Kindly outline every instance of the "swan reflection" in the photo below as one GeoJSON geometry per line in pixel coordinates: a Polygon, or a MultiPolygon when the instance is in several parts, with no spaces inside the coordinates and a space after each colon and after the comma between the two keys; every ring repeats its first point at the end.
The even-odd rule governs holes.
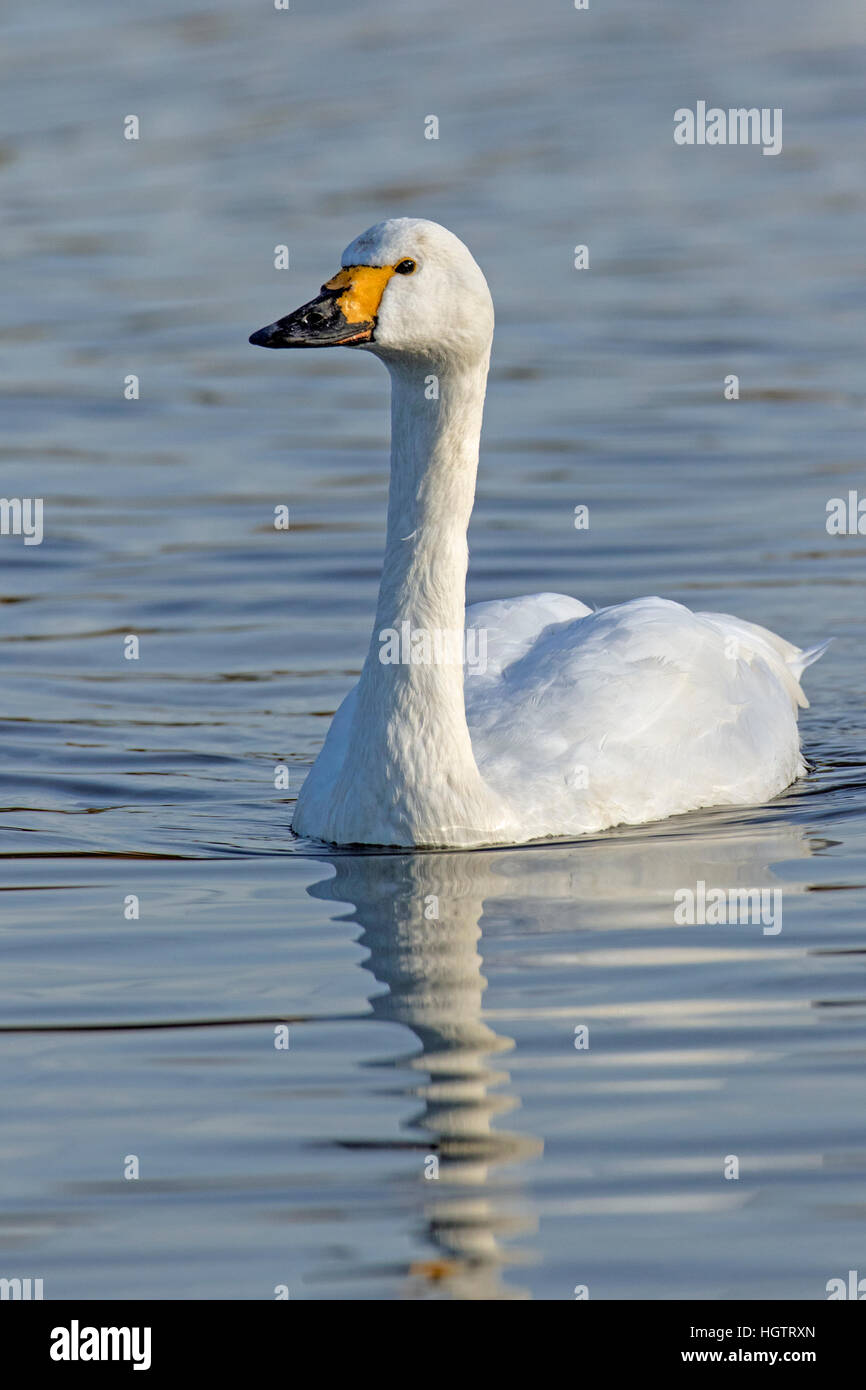
{"type": "MultiPolygon", "coordinates": [[[[418,1211],[432,1249],[431,1257],[409,1267],[403,1296],[491,1299],[526,1297],[517,1272],[503,1282],[503,1267],[517,1262],[510,1238],[535,1228],[531,1200],[524,1191],[544,1141],[510,1126],[521,1101],[511,1086],[507,1057],[515,1044],[506,1032],[494,1030],[484,1016],[485,981],[480,947],[484,917],[492,935],[505,920],[512,935],[521,918],[532,922],[533,931],[605,932],[607,945],[614,946],[616,929],[672,925],[673,894],[678,888],[701,879],[731,885],[773,884],[772,864],[807,857],[812,851],[804,833],[792,825],[704,826],[696,819],[680,833],[627,834],[573,844],[474,852],[321,854],[329,876],[308,889],[312,897],[350,906],[369,957],[361,963],[383,988],[370,991],[372,1018],[406,1026],[421,1046],[387,1058],[386,1065],[418,1075],[406,1092],[420,1102],[403,1126],[418,1138],[418,1211]]],[[[688,928],[682,944],[695,949],[695,933],[688,928]]],[[[520,1260],[533,1260],[521,1240],[520,1260]]],[[[654,933],[648,933],[643,951],[654,946],[654,933]]],[[[581,997],[574,998],[575,1018],[580,1018],[581,997]]],[[[532,995],[527,981],[526,1006],[531,1008],[532,995]]],[[[394,1143],[405,1150],[405,1135],[394,1143]]]]}

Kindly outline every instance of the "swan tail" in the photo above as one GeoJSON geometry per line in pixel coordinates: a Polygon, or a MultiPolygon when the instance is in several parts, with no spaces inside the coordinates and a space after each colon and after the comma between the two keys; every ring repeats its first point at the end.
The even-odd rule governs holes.
{"type": "Polygon", "coordinates": [[[797,654],[789,662],[799,677],[805,669],[813,664],[822,657],[834,640],[832,637],[808,649],[798,650],[797,654]]]}
{"type": "Polygon", "coordinates": [[[750,637],[754,651],[765,659],[781,681],[791,697],[795,707],[808,708],[809,702],[799,682],[804,670],[822,656],[833,639],[829,639],[809,649],[802,649],[764,627],[724,615],[704,615],[726,623],[726,636],[733,628],[735,635],[750,637]]]}
{"type": "Polygon", "coordinates": [[[818,660],[826,651],[834,639],[830,638],[808,649],[796,649],[792,655],[785,659],[794,676],[797,684],[798,702],[801,708],[809,708],[809,701],[799,683],[804,670],[818,660]]]}

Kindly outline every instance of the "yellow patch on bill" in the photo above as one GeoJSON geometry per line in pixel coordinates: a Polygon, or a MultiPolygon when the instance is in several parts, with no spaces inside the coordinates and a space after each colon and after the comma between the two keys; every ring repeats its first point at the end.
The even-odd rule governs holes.
{"type": "Polygon", "coordinates": [[[333,290],[340,289],[345,291],[336,300],[348,325],[372,322],[377,314],[386,283],[395,272],[392,266],[378,267],[360,265],[345,268],[326,283],[324,288],[333,290]]]}

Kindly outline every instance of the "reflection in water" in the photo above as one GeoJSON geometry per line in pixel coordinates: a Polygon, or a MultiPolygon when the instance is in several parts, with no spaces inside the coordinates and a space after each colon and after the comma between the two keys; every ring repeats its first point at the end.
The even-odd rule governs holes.
{"type": "Polygon", "coordinates": [[[423,1182],[424,1222],[442,1257],[413,1268],[413,1275],[446,1282],[450,1296],[468,1298],[515,1297],[497,1278],[504,1257],[498,1240],[504,1228],[513,1232],[525,1223],[502,1209],[501,1194],[491,1192],[494,1166],[541,1152],[541,1142],[494,1127],[492,1122],[518,1104],[499,1090],[509,1079],[507,1070],[490,1065],[490,1058],[513,1047],[512,1040],[499,1036],[480,1018],[485,985],[478,948],[484,899],[497,883],[489,865],[493,855],[446,853],[440,854],[342,856],[330,861],[337,874],[310,890],[317,897],[351,902],[363,931],[359,941],[371,951],[365,966],[387,990],[370,998],[374,1018],[405,1024],[421,1042],[420,1054],[394,1058],[390,1065],[410,1068],[427,1076],[411,1094],[421,1096],[424,1107],[407,1122],[425,1136],[419,1148],[419,1182],[423,1182]],[[438,1160],[438,1178],[424,1179],[429,1155],[438,1160]]]}
{"type": "Polygon", "coordinates": [[[424,1079],[410,1091],[424,1102],[407,1124],[425,1136],[419,1146],[419,1202],[437,1257],[411,1268],[416,1293],[428,1280],[456,1299],[515,1298],[522,1294],[499,1278],[503,1264],[514,1262],[501,1245],[502,1237],[533,1228],[536,1222],[499,1173],[501,1165],[542,1155],[542,1141],[501,1127],[502,1117],[521,1103],[501,1090],[511,1080],[501,1061],[514,1042],[492,1030],[481,1016],[485,984],[479,947],[482,914],[507,905],[509,921],[527,912],[542,926],[546,908],[569,911],[575,930],[596,930],[609,913],[628,926],[671,924],[673,892],[700,879],[729,887],[773,884],[772,863],[808,857],[812,849],[802,832],[792,825],[751,826],[748,833],[729,827],[716,834],[633,833],[592,842],[484,852],[349,854],[321,858],[335,874],[308,889],[314,898],[352,904],[369,957],[363,964],[386,989],[369,997],[374,1019],[405,1024],[420,1042],[421,1052],[391,1057],[389,1065],[418,1072],[424,1079]],[[438,1158],[438,1179],[425,1181],[423,1172],[428,1154],[438,1158]]]}

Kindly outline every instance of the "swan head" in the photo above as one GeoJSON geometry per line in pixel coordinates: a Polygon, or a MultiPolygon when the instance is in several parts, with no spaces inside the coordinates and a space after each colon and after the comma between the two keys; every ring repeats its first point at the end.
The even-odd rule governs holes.
{"type": "Polygon", "coordinates": [[[360,235],[344,250],[340,271],[323,285],[319,295],[291,313],[251,335],[251,344],[272,348],[364,347],[387,361],[404,358],[479,360],[488,354],[493,332],[493,306],[486,279],[466,246],[448,229],[424,219],[402,218],[380,222],[360,235]]]}

